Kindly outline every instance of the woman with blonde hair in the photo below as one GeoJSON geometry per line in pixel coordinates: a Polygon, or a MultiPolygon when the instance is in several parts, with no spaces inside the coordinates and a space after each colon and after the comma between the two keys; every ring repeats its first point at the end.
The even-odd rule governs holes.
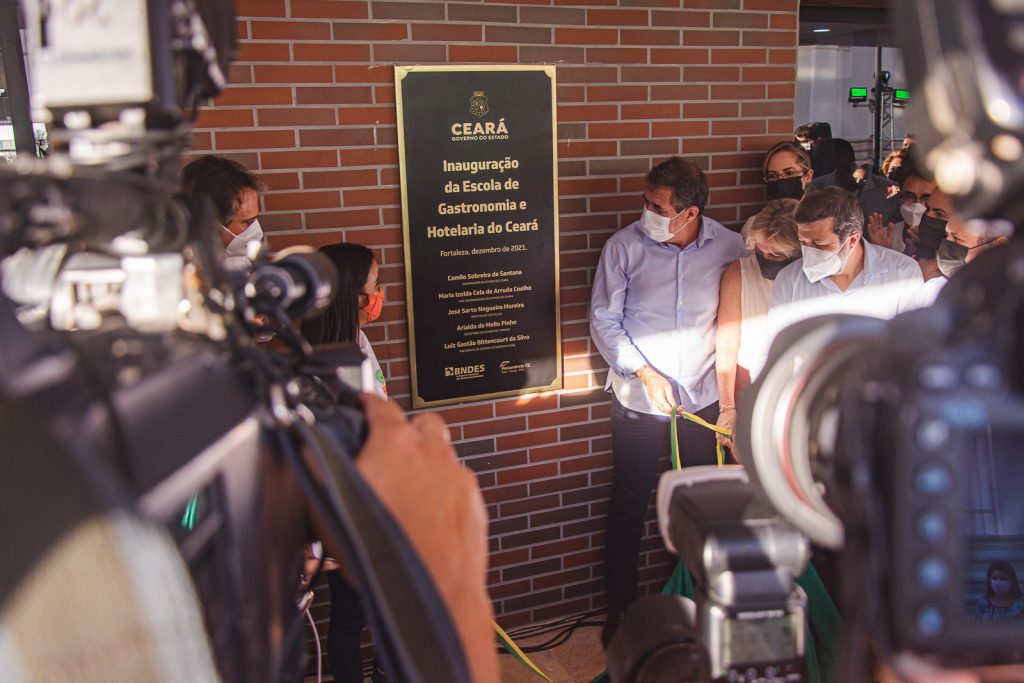
{"type": "MultiPolygon", "coordinates": [[[[751,254],[730,264],[725,271],[721,280],[716,345],[716,368],[720,405],[719,427],[732,431],[736,416],[736,403],[740,394],[750,383],[749,368],[754,359],[749,357],[758,344],[750,342],[763,334],[775,277],[785,267],[799,258],[801,252],[794,215],[798,202],[794,199],[775,199],[752,218],[745,240],[751,254]]],[[[732,445],[730,440],[719,435],[719,441],[725,445],[732,445]]]]}

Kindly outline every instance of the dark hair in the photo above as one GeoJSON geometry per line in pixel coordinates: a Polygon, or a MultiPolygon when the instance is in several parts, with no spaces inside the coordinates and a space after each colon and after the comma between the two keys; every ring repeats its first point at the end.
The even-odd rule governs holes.
{"type": "Polygon", "coordinates": [[[313,345],[347,342],[356,343],[359,327],[359,297],[364,287],[375,258],[372,251],[363,245],[352,243],[338,243],[322,247],[318,250],[329,257],[338,271],[338,286],[328,307],[319,316],[301,322],[301,333],[313,345]]]}
{"type": "Polygon", "coordinates": [[[798,224],[806,224],[827,219],[835,219],[833,230],[843,241],[854,233],[863,233],[864,217],[860,203],[854,194],[840,187],[832,186],[823,189],[810,192],[803,197],[796,209],[795,219],[798,224]]]}
{"type": "Polygon", "coordinates": [[[692,205],[697,207],[702,214],[709,197],[708,183],[704,174],[698,166],[694,163],[676,156],[672,157],[651,169],[646,179],[648,185],[654,187],[665,187],[671,189],[674,209],[680,212],[692,205]]]}
{"type": "Polygon", "coordinates": [[[847,140],[840,138],[830,138],[817,143],[812,152],[812,158],[816,172],[816,177],[836,171],[837,175],[837,180],[841,186],[851,190],[856,186],[852,178],[852,174],[855,169],[855,154],[852,146],[847,140]]]}
{"type": "Polygon", "coordinates": [[[205,155],[191,162],[182,171],[182,195],[186,202],[191,205],[201,196],[209,197],[222,224],[230,223],[238,209],[244,189],[260,192],[264,189],[263,184],[249,171],[239,163],[227,158],[210,155],[205,155]]]}
{"type": "Polygon", "coordinates": [[[1003,561],[996,561],[991,564],[988,570],[986,578],[986,595],[990,600],[994,595],[991,586],[991,579],[994,572],[998,571],[1008,576],[1012,584],[1010,596],[1013,600],[1021,597],[1022,593],[1018,577],[1013,567],[1009,562],[1003,561]]]}
{"type": "Polygon", "coordinates": [[[831,125],[826,122],[808,122],[798,127],[794,132],[794,140],[801,138],[805,138],[812,141],[816,141],[820,138],[827,139],[832,137],[831,125]]]}

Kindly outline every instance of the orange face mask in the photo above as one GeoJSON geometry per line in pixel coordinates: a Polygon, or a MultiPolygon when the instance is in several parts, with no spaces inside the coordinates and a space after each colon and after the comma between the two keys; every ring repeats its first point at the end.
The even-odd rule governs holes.
{"type": "Polygon", "coordinates": [[[360,309],[367,313],[367,321],[372,322],[379,318],[382,311],[384,300],[384,293],[383,288],[378,288],[377,292],[372,295],[367,295],[368,299],[368,303],[360,309]]]}

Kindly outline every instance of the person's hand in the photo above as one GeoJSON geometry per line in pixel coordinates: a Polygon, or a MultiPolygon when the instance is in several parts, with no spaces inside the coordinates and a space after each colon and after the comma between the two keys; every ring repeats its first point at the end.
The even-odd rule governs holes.
{"type": "Polygon", "coordinates": [[[456,460],[445,421],[435,414],[422,414],[409,421],[397,406],[371,394],[362,394],[369,431],[367,440],[356,461],[357,468],[405,532],[428,569],[453,618],[467,656],[472,680],[496,683],[500,680],[496,652],[493,646],[492,607],[487,590],[487,515],[476,477],[456,460]]]}
{"type": "Polygon", "coordinates": [[[891,248],[896,228],[896,223],[890,222],[886,225],[882,214],[878,212],[873,212],[868,220],[868,230],[870,241],[876,245],[891,248]]]}
{"type": "Polygon", "coordinates": [[[902,193],[898,184],[893,184],[888,186],[886,197],[888,199],[897,197],[902,193]]]}
{"type": "Polygon", "coordinates": [[[919,241],[919,226],[911,226],[907,225],[904,236],[904,241],[909,245],[917,245],[919,241]]]}
{"type": "Polygon", "coordinates": [[[649,397],[656,408],[661,412],[671,414],[676,402],[671,383],[650,366],[646,365],[636,371],[635,375],[640,379],[649,397]]]}
{"type": "MultiPolygon", "coordinates": [[[[720,410],[719,416],[717,421],[716,426],[727,431],[732,435],[736,420],[736,408],[726,408],[720,410]]],[[[721,446],[733,447],[733,441],[731,437],[727,437],[722,434],[716,432],[716,439],[721,446]]]]}

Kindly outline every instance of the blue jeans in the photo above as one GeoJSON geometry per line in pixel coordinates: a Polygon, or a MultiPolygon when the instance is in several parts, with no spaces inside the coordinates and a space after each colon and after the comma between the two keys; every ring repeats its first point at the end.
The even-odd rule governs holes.
{"type": "MultiPolygon", "coordinates": [[[[659,460],[669,454],[669,416],[643,413],[623,407],[617,398],[613,397],[611,413],[613,464],[613,490],[608,515],[605,555],[606,582],[609,610],[622,610],[636,598],[638,579],[638,562],[645,517],[651,493],[659,477],[659,460]]],[[[681,417],[676,422],[681,466],[716,464],[715,433],[681,417]]],[[[701,418],[713,424],[717,421],[719,412],[717,402],[695,413],[701,418]]]]}

